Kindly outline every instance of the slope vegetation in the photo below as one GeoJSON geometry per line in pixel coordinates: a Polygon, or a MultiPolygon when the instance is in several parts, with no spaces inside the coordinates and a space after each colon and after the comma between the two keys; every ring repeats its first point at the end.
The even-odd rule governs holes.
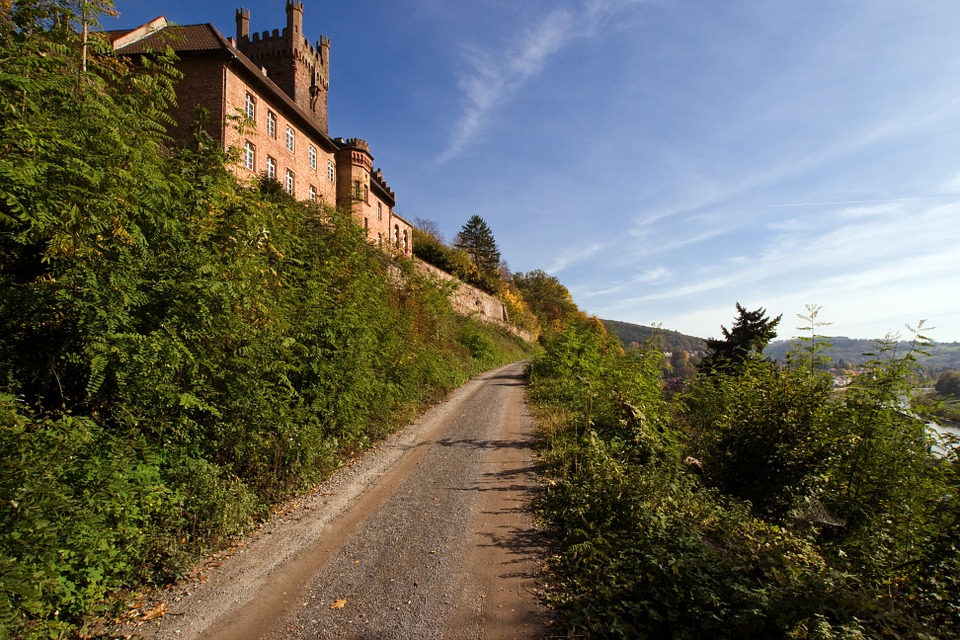
{"type": "Polygon", "coordinates": [[[305,488],[474,373],[522,357],[526,346],[505,334],[453,315],[444,292],[409,269],[368,245],[356,224],[332,210],[290,200],[275,183],[237,184],[218,145],[199,132],[184,148],[169,148],[165,130],[176,73],[166,57],[133,69],[91,44],[86,63],[67,3],[42,0],[0,8],[0,341],[0,637],[57,637],[79,632],[111,593],[136,585],[163,583],[176,576],[194,557],[252,526],[274,503],[305,488]]]}

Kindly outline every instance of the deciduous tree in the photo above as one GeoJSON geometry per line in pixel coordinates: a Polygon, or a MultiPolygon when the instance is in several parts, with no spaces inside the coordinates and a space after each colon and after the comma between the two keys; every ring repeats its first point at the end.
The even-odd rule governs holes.
{"type": "Polygon", "coordinates": [[[939,376],[935,386],[936,391],[942,395],[950,395],[960,397],[960,371],[946,371],[939,376]]]}
{"type": "Polygon", "coordinates": [[[514,273],[513,282],[522,295],[527,305],[537,316],[543,326],[562,320],[568,315],[579,311],[569,291],[557,278],[548,274],[542,270],[538,269],[527,273],[514,273]]]}

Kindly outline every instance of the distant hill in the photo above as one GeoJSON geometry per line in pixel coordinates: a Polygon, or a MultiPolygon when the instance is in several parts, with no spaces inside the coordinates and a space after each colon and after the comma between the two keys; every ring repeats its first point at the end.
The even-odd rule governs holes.
{"type": "MultiPolygon", "coordinates": [[[[865,363],[871,356],[865,354],[876,353],[875,341],[865,339],[855,339],[839,336],[826,338],[832,346],[823,353],[830,357],[834,366],[857,365],[865,363]]],[[[960,343],[937,343],[928,347],[929,357],[921,357],[919,363],[927,372],[936,373],[946,370],[960,370],[960,343]]],[[[768,358],[781,361],[785,360],[791,341],[779,340],[771,343],[763,353],[768,358]]],[[[903,355],[910,349],[910,342],[899,342],[896,355],[903,355]]]]}
{"type": "Polygon", "coordinates": [[[620,340],[624,347],[629,347],[632,343],[641,344],[656,336],[663,342],[663,351],[671,351],[684,350],[693,355],[701,355],[705,350],[705,340],[701,338],[683,334],[675,331],[612,320],[600,319],[604,326],[620,340]]]}
{"type": "MultiPolygon", "coordinates": [[[[612,320],[600,320],[609,331],[615,335],[626,348],[635,343],[642,344],[656,335],[662,342],[664,351],[684,350],[693,355],[702,355],[706,348],[706,341],[702,338],[686,335],[675,331],[612,320]]],[[[850,338],[840,336],[824,338],[832,344],[824,353],[831,358],[833,365],[839,367],[861,365],[871,357],[866,354],[875,353],[875,343],[871,340],[850,338]]],[[[936,343],[929,348],[930,357],[921,357],[920,363],[924,370],[934,375],[946,370],[960,370],[960,342],[952,343],[936,343]]],[[[792,340],[779,340],[771,343],[764,352],[764,356],[773,360],[784,361],[792,340]]],[[[898,346],[898,354],[903,355],[910,347],[910,343],[902,342],[898,346]]]]}

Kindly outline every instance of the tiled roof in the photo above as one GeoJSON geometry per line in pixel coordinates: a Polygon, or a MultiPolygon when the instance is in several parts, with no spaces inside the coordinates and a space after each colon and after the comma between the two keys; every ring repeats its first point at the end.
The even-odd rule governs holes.
{"type": "Polygon", "coordinates": [[[161,50],[169,46],[176,52],[201,51],[207,51],[227,48],[228,44],[214,27],[209,24],[196,24],[198,25],[171,26],[155,32],[118,49],[118,53],[129,54],[138,54],[161,50]]]}

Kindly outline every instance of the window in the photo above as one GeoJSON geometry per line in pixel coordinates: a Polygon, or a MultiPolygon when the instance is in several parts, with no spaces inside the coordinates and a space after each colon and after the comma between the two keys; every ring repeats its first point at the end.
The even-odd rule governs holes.
{"type": "Polygon", "coordinates": [[[310,201],[315,201],[317,197],[317,192],[315,187],[311,184],[308,188],[308,197],[310,201]]]}
{"type": "Polygon", "coordinates": [[[290,126],[286,126],[286,147],[289,151],[294,152],[295,150],[295,132],[290,126]]]}
{"type": "Polygon", "coordinates": [[[287,169],[286,172],[285,189],[288,194],[293,195],[294,193],[295,181],[293,172],[289,169],[287,169]]]}
{"type": "Polygon", "coordinates": [[[377,205],[377,217],[378,221],[383,219],[382,218],[382,203],[378,202],[377,205]]]}
{"type": "Polygon", "coordinates": [[[409,243],[408,234],[407,230],[403,230],[403,236],[402,234],[403,240],[402,248],[404,253],[408,253],[409,247],[409,243]]]}
{"type": "Polygon", "coordinates": [[[272,138],[277,138],[277,118],[275,113],[268,110],[267,115],[267,135],[272,138]]]}
{"type": "Polygon", "coordinates": [[[245,103],[245,114],[248,120],[255,123],[256,109],[256,100],[252,94],[247,93],[245,103]]]}
{"type": "Polygon", "coordinates": [[[276,180],[277,178],[277,167],[276,160],[272,157],[267,155],[266,164],[266,172],[269,179],[276,180]]]}
{"type": "Polygon", "coordinates": [[[328,159],[327,170],[327,174],[329,182],[335,182],[335,165],[332,160],[328,159]]]}
{"type": "Polygon", "coordinates": [[[243,160],[245,168],[251,171],[255,171],[256,166],[255,161],[255,146],[250,141],[246,141],[245,143],[243,160]]]}
{"type": "Polygon", "coordinates": [[[308,148],[308,155],[309,165],[312,171],[316,171],[317,167],[317,153],[316,149],[312,144],[308,148]]]}
{"type": "Polygon", "coordinates": [[[353,183],[353,199],[359,200],[368,201],[368,193],[367,186],[359,180],[355,180],[353,183]]]}

